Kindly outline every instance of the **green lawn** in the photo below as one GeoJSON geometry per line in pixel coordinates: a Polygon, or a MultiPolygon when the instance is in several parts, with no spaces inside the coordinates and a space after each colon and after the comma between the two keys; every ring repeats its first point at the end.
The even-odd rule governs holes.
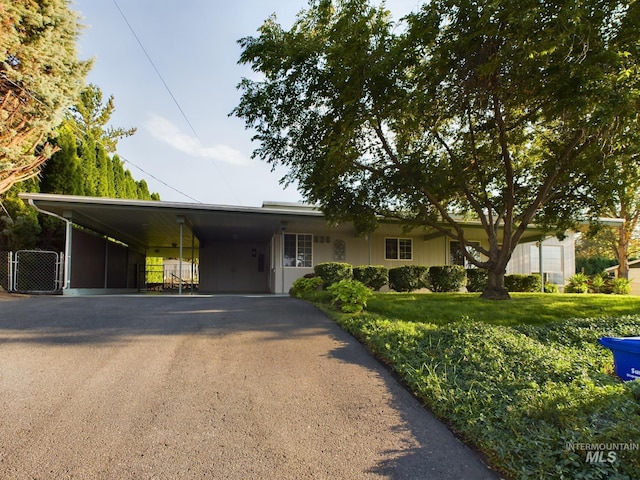
{"type": "Polygon", "coordinates": [[[640,336],[640,298],[628,296],[548,294],[514,294],[511,301],[486,301],[473,294],[377,294],[368,301],[367,311],[353,315],[341,313],[328,305],[325,293],[310,297],[345,329],[358,338],[379,358],[393,368],[425,405],[463,438],[473,444],[486,455],[494,468],[513,479],[639,479],[640,473],[640,381],[623,383],[613,375],[611,352],[598,345],[598,338],[605,336],[640,336]],[[594,454],[578,447],[587,444],[623,445],[623,450],[603,453],[606,462],[594,462],[594,454]]]}
{"type": "Polygon", "coordinates": [[[377,295],[368,301],[367,311],[387,317],[408,321],[434,323],[440,325],[466,318],[501,325],[540,324],[572,318],[591,318],[640,314],[640,296],[619,296],[599,294],[559,294],[511,293],[512,300],[499,302],[480,299],[478,294],[454,293],[426,294],[408,294],[391,293],[377,295]]]}

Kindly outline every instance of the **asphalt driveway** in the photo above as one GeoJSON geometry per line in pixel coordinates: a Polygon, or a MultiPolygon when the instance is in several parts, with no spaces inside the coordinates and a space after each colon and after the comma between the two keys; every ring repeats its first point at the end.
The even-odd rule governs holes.
{"type": "Polygon", "coordinates": [[[479,458],[438,422],[357,342],[311,305],[288,297],[265,296],[106,296],[98,297],[0,297],[0,479],[175,479],[188,478],[243,479],[348,479],[371,478],[408,479],[496,479],[479,458]]]}

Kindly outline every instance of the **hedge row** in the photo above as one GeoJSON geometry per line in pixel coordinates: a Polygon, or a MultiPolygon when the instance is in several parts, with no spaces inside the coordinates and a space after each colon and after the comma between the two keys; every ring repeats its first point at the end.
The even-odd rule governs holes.
{"type": "Polygon", "coordinates": [[[322,285],[324,289],[343,280],[357,280],[375,291],[388,284],[391,289],[400,292],[408,292],[424,288],[428,288],[435,292],[457,291],[466,285],[467,277],[465,269],[458,265],[429,267],[418,265],[409,265],[388,269],[383,266],[359,266],[353,267],[349,264],[341,262],[327,262],[318,264],[314,268],[315,275],[322,278],[322,285]]]}
{"type": "MultiPolygon", "coordinates": [[[[466,269],[459,265],[434,266],[408,265],[388,269],[383,266],[360,266],[352,267],[349,263],[337,262],[325,262],[315,266],[314,270],[315,274],[322,279],[324,289],[343,280],[356,280],[376,291],[388,284],[390,289],[400,292],[409,292],[424,288],[429,289],[434,292],[457,292],[465,286],[469,292],[483,292],[487,286],[488,276],[487,271],[483,269],[466,269]]],[[[541,288],[539,275],[512,274],[505,276],[505,286],[509,292],[539,292],[541,288]]]]}

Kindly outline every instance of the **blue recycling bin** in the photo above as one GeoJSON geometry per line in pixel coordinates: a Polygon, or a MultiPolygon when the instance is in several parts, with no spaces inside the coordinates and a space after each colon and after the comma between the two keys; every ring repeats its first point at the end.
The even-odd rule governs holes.
{"type": "Polygon", "coordinates": [[[613,352],[614,362],[614,368],[616,375],[624,381],[631,381],[636,379],[640,379],[640,337],[625,337],[621,338],[613,337],[603,337],[599,339],[600,344],[609,349],[613,352]]]}

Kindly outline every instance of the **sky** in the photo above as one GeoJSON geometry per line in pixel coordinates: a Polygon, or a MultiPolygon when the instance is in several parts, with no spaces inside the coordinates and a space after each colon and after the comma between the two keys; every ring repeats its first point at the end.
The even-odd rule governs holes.
{"type": "MultiPolygon", "coordinates": [[[[257,29],[273,13],[284,28],[289,28],[300,11],[308,6],[308,0],[72,0],[71,8],[79,13],[84,28],[78,42],[79,56],[83,59],[94,58],[94,65],[86,80],[102,89],[104,99],[113,95],[116,109],[111,119],[111,126],[126,128],[137,127],[136,135],[119,140],[117,152],[136,180],[145,179],[151,192],[157,192],[164,201],[261,207],[263,201],[298,202],[303,200],[294,185],[285,189],[280,180],[287,172],[282,166],[273,171],[271,165],[250,155],[259,145],[251,141],[254,131],[244,129],[244,121],[228,115],[239,102],[241,93],[236,87],[243,77],[257,78],[248,65],[237,65],[241,50],[236,41],[244,37],[257,35],[257,29]]],[[[418,8],[419,0],[387,0],[386,5],[395,20],[418,8]]]]}

